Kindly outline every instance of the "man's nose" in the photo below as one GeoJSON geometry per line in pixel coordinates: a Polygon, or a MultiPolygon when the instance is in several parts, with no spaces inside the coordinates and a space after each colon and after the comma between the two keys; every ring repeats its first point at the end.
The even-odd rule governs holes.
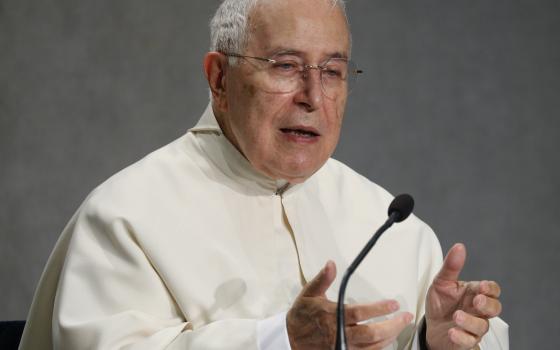
{"type": "Polygon", "coordinates": [[[310,68],[306,68],[302,73],[298,90],[298,92],[295,97],[297,103],[304,105],[309,112],[320,108],[324,97],[322,83],[322,75],[320,69],[310,68]]]}

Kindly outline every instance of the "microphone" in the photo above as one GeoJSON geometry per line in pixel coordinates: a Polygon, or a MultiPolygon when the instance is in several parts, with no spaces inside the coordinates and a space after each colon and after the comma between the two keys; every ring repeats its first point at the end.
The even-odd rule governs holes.
{"type": "Polygon", "coordinates": [[[395,197],[388,208],[388,218],[384,224],[380,227],[351,264],[346,271],[342,279],[339,291],[337,310],[337,331],[335,349],[340,350],[347,349],[345,329],[344,301],[346,288],[350,277],[354,272],[384,232],[395,223],[403,222],[412,212],[414,205],[414,199],[408,194],[402,194],[395,197]]]}
{"type": "Polygon", "coordinates": [[[388,212],[389,218],[395,213],[394,222],[399,223],[405,220],[412,213],[414,206],[414,201],[412,197],[408,194],[401,194],[394,198],[389,207],[388,212]]]}

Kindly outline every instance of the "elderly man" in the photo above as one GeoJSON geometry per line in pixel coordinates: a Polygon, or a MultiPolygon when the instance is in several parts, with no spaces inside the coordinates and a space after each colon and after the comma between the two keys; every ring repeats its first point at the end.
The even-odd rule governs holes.
{"type": "MultiPolygon", "coordinates": [[[[109,179],[91,193],[65,229],[41,278],[20,349],[333,349],[336,325],[334,299],[340,282],[335,268],[345,268],[374,229],[384,221],[391,195],[330,157],[338,141],[348,90],[357,71],[350,60],[350,36],[343,3],[324,0],[225,0],[211,22],[213,50],[203,61],[213,100],[196,126],[187,134],[109,179]]],[[[351,349],[507,349],[507,325],[495,317],[501,313],[500,288],[495,282],[459,282],[458,277],[466,258],[465,247],[455,244],[442,264],[440,245],[431,230],[415,216],[398,225],[382,239],[349,285],[346,328],[348,344],[351,349]]]]}

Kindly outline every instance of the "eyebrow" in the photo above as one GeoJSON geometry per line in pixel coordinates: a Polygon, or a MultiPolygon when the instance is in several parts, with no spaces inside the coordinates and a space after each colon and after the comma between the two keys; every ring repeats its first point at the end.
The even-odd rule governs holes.
{"type": "MultiPolygon", "coordinates": [[[[270,57],[272,58],[286,56],[296,56],[301,57],[305,56],[305,53],[301,51],[293,49],[285,48],[281,48],[272,52],[271,56],[270,57]]],[[[348,55],[342,52],[334,52],[325,56],[325,59],[335,58],[339,58],[348,59],[348,55]]]]}

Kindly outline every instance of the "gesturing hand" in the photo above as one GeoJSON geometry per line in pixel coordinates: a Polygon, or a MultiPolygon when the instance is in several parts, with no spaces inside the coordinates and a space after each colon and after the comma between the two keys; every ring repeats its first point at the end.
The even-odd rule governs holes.
{"type": "MultiPolygon", "coordinates": [[[[334,348],[336,336],[336,315],[337,303],[328,300],[325,295],[327,290],[334,280],[336,275],[336,268],[334,263],[329,261],[316,277],[305,286],[287,314],[287,330],[292,350],[330,349],[334,348]]],[[[350,349],[381,349],[394,341],[401,332],[411,321],[413,316],[409,313],[403,313],[382,322],[358,325],[357,323],[368,319],[393,313],[399,309],[398,303],[394,299],[368,304],[347,305],[345,309],[347,342],[350,349]]]]}
{"type": "Polygon", "coordinates": [[[463,244],[456,244],[449,250],[442,267],[429,289],[427,296],[426,316],[427,328],[426,339],[430,350],[463,350],[472,349],[476,347],[485,333],[489,330],[489,319],[498,316],[501,312],[502,306],[498,299],[500,295],[500,286],[494,281],[469,282],[457,281],[466,259],[466,250],[463,244]]]}

